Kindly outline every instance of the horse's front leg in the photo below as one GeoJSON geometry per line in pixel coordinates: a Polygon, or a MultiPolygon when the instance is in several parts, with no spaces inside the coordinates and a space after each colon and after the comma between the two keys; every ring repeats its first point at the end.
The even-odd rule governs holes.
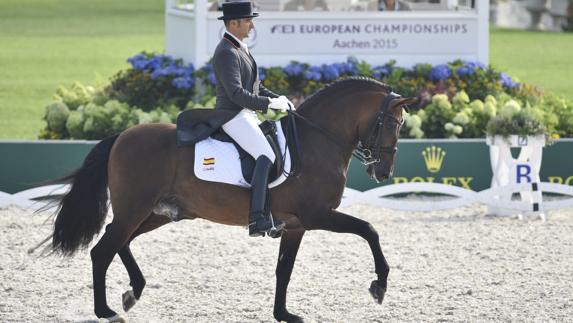
{"type": "Polygon", "coordinates": [[[303,230],[285,230],[282,235],[281,240],[278,260],[276,270],[276,287],[274,309],[273,315],[277,321],[296,322],[303,322],[302,318],[296,315],[290,314],[286,308],[286,297],[287,289],[299,246],[305,231],[303,230]]]}
{"type": "Polygon", "coordinates": [[[375,267],[375,271],[378,279],[372,282],[369,291],[377,302],[381,304],[384,298],[387,286],[387,280],[389,272],[389,267],[380,246],[378,233],[370,223],[346,214],[333,210],[328,210],[316,216],[307,217],[303,222],[304,227],[309,230],[315,229],[319,229],[342,233],[351,233],[356,234],[365,239],[368,243],[373,254],[375,267]]]}

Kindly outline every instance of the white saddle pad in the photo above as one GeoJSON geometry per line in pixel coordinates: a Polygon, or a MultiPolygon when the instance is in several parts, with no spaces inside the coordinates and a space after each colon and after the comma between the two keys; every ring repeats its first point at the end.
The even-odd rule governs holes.
{"type": "MultiPolygon", "coordinates": [[[[243,177],[238,151],[232,143],[223,142],[209,138],[198,142],[195,146],[195,151],[194,170],[195,174],[199,179],[207,181],[225,183],[245,187],[251,186],[243,177]]],[[[281,152],[284,157],[286,153],[284,171],[276,180],[269,184],[270,189],[284,182],[291,167],[290,155],[285,145],[286,141],[280,122],[276,122],[278,140],[281,152]]]]}

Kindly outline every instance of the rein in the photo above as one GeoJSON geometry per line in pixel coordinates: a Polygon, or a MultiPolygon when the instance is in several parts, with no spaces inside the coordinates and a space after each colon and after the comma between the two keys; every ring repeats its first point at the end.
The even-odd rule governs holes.
{"type": "Polygon", "coordinates": [[[288,113],[293,115],[305,121],[312,127],[319,131],[335,144],[344,149],[355,149],[355,145],[349,143],[343,142],[339,142],[339,141],[335,139],[334,140],[335,136],[315,123],[309,119],[300,114],[294,110],[288,110],[288,113]]]}
{"type": "Polygon", "coordinates": [[[353,153],[352,154],[365,165],[369,165],[375,163],[380,162],[380,153],[390,153],[394,154],[397,150],[397,146],[389,147],[380,147],[379,144],[380,138],[379,133],[384,123],[384,118],[389,118],[394,122],[400,125],[403,125],[403,120],[399,120],[393,116],[386,114],[388,108],[393,100],[400,98],[401,96],[393,92],[392,92],[385,97],[376,121],[371,127],[365,144],[360,141],[357,148],[354,144],[338,141],[335,136],[312,121],[293,110],[287,112],[301,119],[320,132],[331,141],[343,149],[352,149],[353,153]]]}

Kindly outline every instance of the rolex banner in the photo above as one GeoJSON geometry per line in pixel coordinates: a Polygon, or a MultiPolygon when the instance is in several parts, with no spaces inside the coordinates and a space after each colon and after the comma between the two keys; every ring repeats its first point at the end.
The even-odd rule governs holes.
{"type": "MultiPolygon", "coordinates": [[[[428,182],[453,185],[476,191],[480,191],[490,187],[492,175],[489,153],[489,148],[486,144],[484,139],[473,139],[443,140],[436,139],[432,140],[400,140],[396,157],[394,172],[391,178],[380,184],[370,179],[363,166],[355,159],[351,164],[347,183],[348,187],[361,191],[365,191],[383,185],[405,183],[428,182]]],[[[560,184],[573,185],[573,139],[562,139],[544,148],[540,173],[541,181],[560,184]]],[[[512,154],[515,158],[519,153],[519,148],[512,149],[512,154]]]]}
{"type": "MultiPolygon", "coordinates": [[[[492,173],[488,147],[484,139],[432,140],[413,140],[403,139],[399,142],[393,177],[380,184],[369,178],[364,166],[356,160],[351,161],[347,183],[348,188],[364,191],[383,185],[404,183],[429,182],[453,185],[476,191],[480,191],[490,187],[492,173]]],[[[0,142],[0,196],[4,192],[11,194],[37,186],[43,181],[65,175],[80,166],[87,153],[95,145],[96,141],[34,141],[30,142],[0,142]]],[[[562,139],[544,148],[540,175],[543,182],[573,185],[573,139],[562,139]]],[[[202,162],[207,165],[215,162],[214,159],[207,158],[202,162]]],[[[515,158],[518,154],[520,149],[512,149],[515,158]]]]}

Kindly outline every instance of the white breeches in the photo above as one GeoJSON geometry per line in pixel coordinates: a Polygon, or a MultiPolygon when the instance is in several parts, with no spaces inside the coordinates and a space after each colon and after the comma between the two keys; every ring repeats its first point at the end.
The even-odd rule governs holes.
{"type": "Polygon", "coordinates": [[[231,137],[249,154],[256,159],[263,155],[270,159],[274,163],[275,159],[275,155],[270,145],[259,127],[260,122],[255,112],[247,109],[244,109],[232,119],[223,125],[222,126],[223,130],[231,137]]]}

